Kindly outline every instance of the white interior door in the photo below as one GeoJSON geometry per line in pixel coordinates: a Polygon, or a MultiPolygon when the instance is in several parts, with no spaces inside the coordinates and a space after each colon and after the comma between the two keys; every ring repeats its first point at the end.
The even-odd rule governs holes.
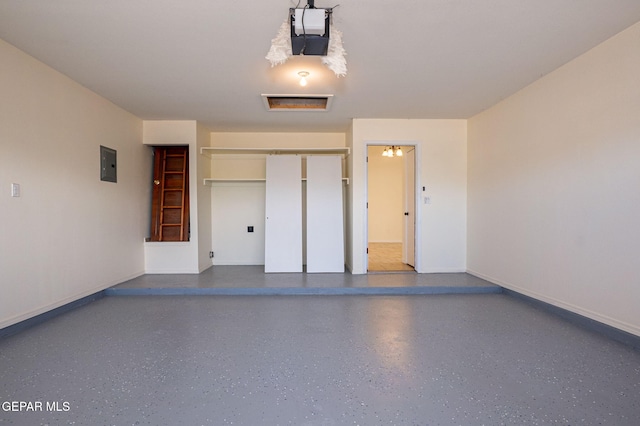
{"type": "Polygon", "coordinates": [[[307,272],[344,272],[344,240],[342,178],[342,160],[340,156],[308,156],[307,160],[306,227],[306,244],[307,272]]]}
{"type": "Polygon", "coordinates": [[[415,182],[415,147],[407,147],[404,159],[405,163],[404,196],[405,209],[404,224],[403,253],[403,262],[415,268],[415,195],[416,191],[415,182]]]}
{"type": "Polygon", "coordinates": [[[265,226],[265,272],[302,272],[302,178],[301,157],[296,155],[268,155],[266,159],[265,226]]]}

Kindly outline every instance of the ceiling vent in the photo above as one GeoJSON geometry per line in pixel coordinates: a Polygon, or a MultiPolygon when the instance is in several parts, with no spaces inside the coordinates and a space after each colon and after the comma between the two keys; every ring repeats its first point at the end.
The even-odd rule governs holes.
{"type": "Polygon", "coordinates": [[[263,94],[262,96],[267,110],[272,111],[328,111],[330,107],[333,95],[271,95],[263,94]]]}

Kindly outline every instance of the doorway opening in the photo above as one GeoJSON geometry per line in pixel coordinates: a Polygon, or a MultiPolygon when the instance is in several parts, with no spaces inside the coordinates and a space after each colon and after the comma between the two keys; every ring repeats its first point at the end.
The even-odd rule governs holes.
{"type": "Polygon", "coordinates": [[[383,155],[390,145],[367,145],[367,272],[416,272],[415,246],[416,224],[416,178],[415,145],[395,145],[394,156],[383,155]]]}

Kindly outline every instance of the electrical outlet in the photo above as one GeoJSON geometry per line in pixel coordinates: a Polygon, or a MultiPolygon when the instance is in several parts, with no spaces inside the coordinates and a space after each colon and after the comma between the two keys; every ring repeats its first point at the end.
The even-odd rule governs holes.
{"type": "Polygon", "coordinates": [[[213,258],[214,257],[214,253],[215,252],[211,251],[209,253],[209,258],[213,258]]]}
{"type": "Polygon", "coordinates": [[[248,226],[247,228],[247,232],[252,233],[254,232],[254,227],[252,226],[248,226]]]}

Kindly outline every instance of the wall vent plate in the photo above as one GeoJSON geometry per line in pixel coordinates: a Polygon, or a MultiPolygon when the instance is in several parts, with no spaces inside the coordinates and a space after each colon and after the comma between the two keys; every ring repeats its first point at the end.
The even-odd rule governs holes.
{"type": "Polygon", "coordinates": [[[101,181],[113,182],[117,182],[117,154],[116,150],[102,146],[100,146],[100,177],[101,181]]]}

